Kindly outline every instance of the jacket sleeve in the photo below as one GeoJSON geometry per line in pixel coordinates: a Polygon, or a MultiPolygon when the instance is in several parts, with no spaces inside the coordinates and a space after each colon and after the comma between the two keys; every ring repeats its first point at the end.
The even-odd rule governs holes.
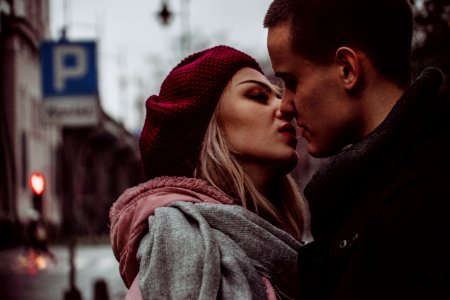
{"type": "Polygon", "coordinates": [[[148,230],[148,219],[154,212],[157,207],[163,207],[177,200],[176,199],[189,202],[199,202],[199,200],[191,197],[165,193],[147,195],[144,193],[132,198],[125,194],[115,203],[111,210],[111,227],[110,234],[113,252],[116,258],[119,262],[119,267],[121,276],[126,286],[130,287],[138,272],[139,266],[136,257],[138,247],[142,237],[148,230]]]}

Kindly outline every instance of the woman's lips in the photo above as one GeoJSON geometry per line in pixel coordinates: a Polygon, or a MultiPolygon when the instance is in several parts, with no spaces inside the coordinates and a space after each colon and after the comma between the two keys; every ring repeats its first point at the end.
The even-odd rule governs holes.
{"type": "Polygon", "coordinates": [[[293,125],[289,124],[284,124],[279,130],[279,132],[284,134],[289,135],[295,138],[297,134],[296,132],[296,128],[293,125]]]}
{"type": "Polygon", "coordinates": [[[297,133],[296,129],[293,125],[288,123],[288,124],[283,125],[279,130],[280,133],[285,136],[289,139],[289,145],[294,148],[296,147],[297,143],[297,133]]]}

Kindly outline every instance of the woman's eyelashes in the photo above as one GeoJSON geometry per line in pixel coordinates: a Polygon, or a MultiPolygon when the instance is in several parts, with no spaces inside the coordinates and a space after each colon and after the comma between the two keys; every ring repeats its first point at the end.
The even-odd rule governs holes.
{"type": "Polygon", "coordinates": [[[250,99],[260,102],[265,103],[269,100],[270,95],[267,91],[260,89],[254,89],[248,92],[244,95],[250,99]]]}

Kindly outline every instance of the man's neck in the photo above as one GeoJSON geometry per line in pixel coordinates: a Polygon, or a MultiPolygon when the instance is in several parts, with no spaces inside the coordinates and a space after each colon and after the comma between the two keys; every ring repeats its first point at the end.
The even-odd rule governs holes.
{"type": "Polygon", "coordinates": [[[369,134],[383,122],[394,106],[404,93],[405,89],[400,87],[392,82],[385,79],[375,78],[376,79],[369,80],[365,90],[364,100],[363,104],[364,118],[364,127],[362,131],[364,136],[369,134]]]}

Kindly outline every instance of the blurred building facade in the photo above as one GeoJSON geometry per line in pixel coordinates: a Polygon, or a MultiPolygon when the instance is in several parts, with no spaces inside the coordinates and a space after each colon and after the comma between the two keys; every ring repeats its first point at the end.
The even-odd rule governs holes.
{"type": "Polygon", "coordinates": [[[80,234],[99,234],[107,232],[108,210],[114,200],[124,189],[137,183],[141,180],[136,138],[126,131],[123,126],[109,117],[100,109],[99,123],[93,126],[78,128],[66,128],[42,122],[39,114],[42,103],[41,78],[39,47],[42,41],[49,38],[49,0],[0,0],[0,246],[20,242],[22,238],[23,227],[39,206],[34,203],[29,183],[30,175],[34,172],[42,173],[47,181],[42,200],[42,210],[38,212],[42,217],[54,230],[55,235],[63,236],[66,232],[67,224],[73,224],[75,219],[80,234]]]}

